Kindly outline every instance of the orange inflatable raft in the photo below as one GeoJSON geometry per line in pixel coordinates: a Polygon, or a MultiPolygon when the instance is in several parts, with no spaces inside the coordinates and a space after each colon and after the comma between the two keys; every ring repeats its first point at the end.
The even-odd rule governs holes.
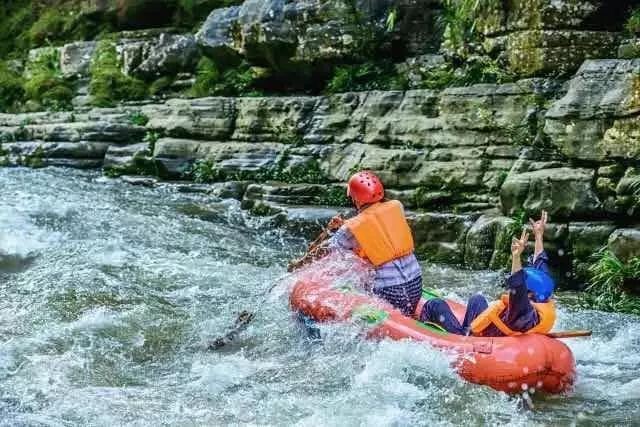
{"type": "MultiPolygon", "coordinates": [[[[571,388],[575,378],[575,360],[569,348],[559,340],[538,334],[509,337],[471,337],[451,334],[434,324],[423,323],[404,315],[382,300],[358,290],[352,285],[334,286],[331,275],[297,274],[290,296],[290,304],[293,309],[318,322],[361,321],[367,326],[367,336],[372,338],[411,339],[425,342],[452,355],[452,365],[463,378],[473,383],[489,386],[496,390],[511,393],[521,393],[526,390],[550,393],[561,393],[571,388]]],[[[464,318],[465,305],[446,300],[458,318],[464,318]]],[[[416,313],[420,311],[424,303],[438,295],[425,289],[416,313]]]]}

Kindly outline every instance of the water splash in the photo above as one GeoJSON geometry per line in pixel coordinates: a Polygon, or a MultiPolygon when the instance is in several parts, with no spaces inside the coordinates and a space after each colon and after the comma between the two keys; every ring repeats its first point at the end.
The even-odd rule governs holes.
{"type": "MultiPolygon", "coordinates": [[[[568,341],[578,360],[579,382],[570,396],[546,397],[533,394],[536,411],[523,411],[521,401],[463,381],[450,368],[445,354],[414,342],[364,341],[357,325],[322,325],[323,342],[307,341],[288,309],[285,267],[290,258],[304,249],[301,241],[280,231],[267,230],[268,221],[248,220],[235,201],[222,203],[202,195],[179,193],[172,185],[155,188],[132,187],[91,172],[50,169],[38,170],[0,169],[0,249],[14,257],[32,257],[29,263],[11,271],[0,266],[0,425],[220,425],[244,423],[258,425],[519,425],[588,423],[597,424],[628,424],[640,416],[637,373],[640,369],[640,321],[635,317],[561,308],[559,329],[594,329],[593,339],[568,341]],[[257,312],[256,319],[230,348],[214,354],[204,350],[204,343],[223,332],[243,308],[257,312]],[[285,279],[265,301],[264,292],[283,275],[285,279]],[[199,206],[198,216],[184,206],[199,206]]],[[[424,283],[462,301],[478,290],[495,297],[500,275],[490,272],[474,272],[424,265],[424,283]]],[[[368,281],[367,269],[353,268],[353,258],[333,259],[326,275],[342,269],[341,284],[359,286],[368,281]]]]}

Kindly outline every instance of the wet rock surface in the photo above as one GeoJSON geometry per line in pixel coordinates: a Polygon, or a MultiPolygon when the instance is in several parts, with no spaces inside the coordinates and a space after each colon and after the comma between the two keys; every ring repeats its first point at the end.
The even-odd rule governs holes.
{"type": "MultiPolygon", "coordinates": [[[[88,100],[89,68],[96,45],[92,40],[30,51],[28,62],[56,50],[60,55],[60,71],[80,91],[75,112],[0,114],[0,161],[1,165],[103,167],[111,175],[139,175],[184,182],[184,189],[237,200],[254,214],[309,232],[328,211],[325,206],[346,206],[343,183],[355,170],[369,168],[379,173],[388,189],[387,196],[401,200],[413,215],[418,251],[427,258],[481,268],[505,266],[510,236],[524,219],[546,208],[557,226],[548,242],[555,266],[580,277],[586,257],[603,245],[616,229],[634,229],[640,206],[640,79],[640,65],[633,55],[636,40],[628,37],[620,43],[621,20],[631,2],[616,5],[599,0],[511,2],[509,8],[481,5],[476,23],[483,51],[521,78],[509,84],[467,84],[442,90],[420,89],[424,78],[447,71],[450,59],[440,47],[444,29],[436,24],[444,12],[439,1],[375,1],[371,2],[248,0],[244,3],[211,11],[195,36],[166,28],[118,33],[116,46],[123,73],[150,81],[167,75],[189,87],[198,60],[205,54],[222,68],[243,62],[286,76],[293,72],[304,82],[313,67],[363,63],[374,55],[392,55],[396,70],[408,79],[409,90],[374,90],[323,95],[183,98],[123,105],[109,109],[82,107],[88,100]],[[614,59],[619,46],[621,59],[614,59]]],[[[120,9],[112,5],[96,14],[120,9]]]]}

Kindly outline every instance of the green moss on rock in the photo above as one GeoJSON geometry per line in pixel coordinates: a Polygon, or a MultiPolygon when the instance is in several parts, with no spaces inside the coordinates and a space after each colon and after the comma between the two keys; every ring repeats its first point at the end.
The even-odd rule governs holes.
{"type": "Polygon", "coordinates": [[[24,97],[23,79],[21,75],[9,67],[6,62],[0,62],[0,111],[5,112],[12,112],[17,110],[24,97]]]}
{"type": "Polygon", "coordinates": [[[103,107],[110,107],[123,100],[139,100],[146,97],[148,90],[146,84],[141,80],[125,75],[122,71],[115,44],[112,40],[103,40],[99,44],[93,57],[90,68],[90,92],[92,99],[91,101],[93,105],[103,107]]]}
{"type": "Polygon", "coordinates": [[[40,106],[50,109],[55,110],[67,109],[71,107],[71,103],[74,93],[69,82],[64,79],[60,70],[59,51],[56,49],[51,49],[41,54],[27,66],[24,87],[25,98],[36,103],[40,106]]]}
{"type": "Polygon", "coordinates": [[[403,90],[408,88],[408,80],[402,75],[397,73],[395,69],[391,63],[382,61],[383,62],[367,62],[360,64],[338,66],[327,83],[325,91],[328,94],[355,91],[384,90],[403,90]]]}

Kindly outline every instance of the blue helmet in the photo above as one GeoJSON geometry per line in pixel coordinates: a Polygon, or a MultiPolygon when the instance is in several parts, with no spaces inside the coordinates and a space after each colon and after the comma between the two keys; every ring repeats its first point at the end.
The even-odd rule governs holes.
{"type": "Polygon", "coordinates": [[[533,298],[535,302],[543,303],[548,301],[555,289],[555,284],[553,279],[545,272],[539,269],[527,267],[523,269],[525,273],[525,283],[529,291],[533,293],[533,298]]]}

